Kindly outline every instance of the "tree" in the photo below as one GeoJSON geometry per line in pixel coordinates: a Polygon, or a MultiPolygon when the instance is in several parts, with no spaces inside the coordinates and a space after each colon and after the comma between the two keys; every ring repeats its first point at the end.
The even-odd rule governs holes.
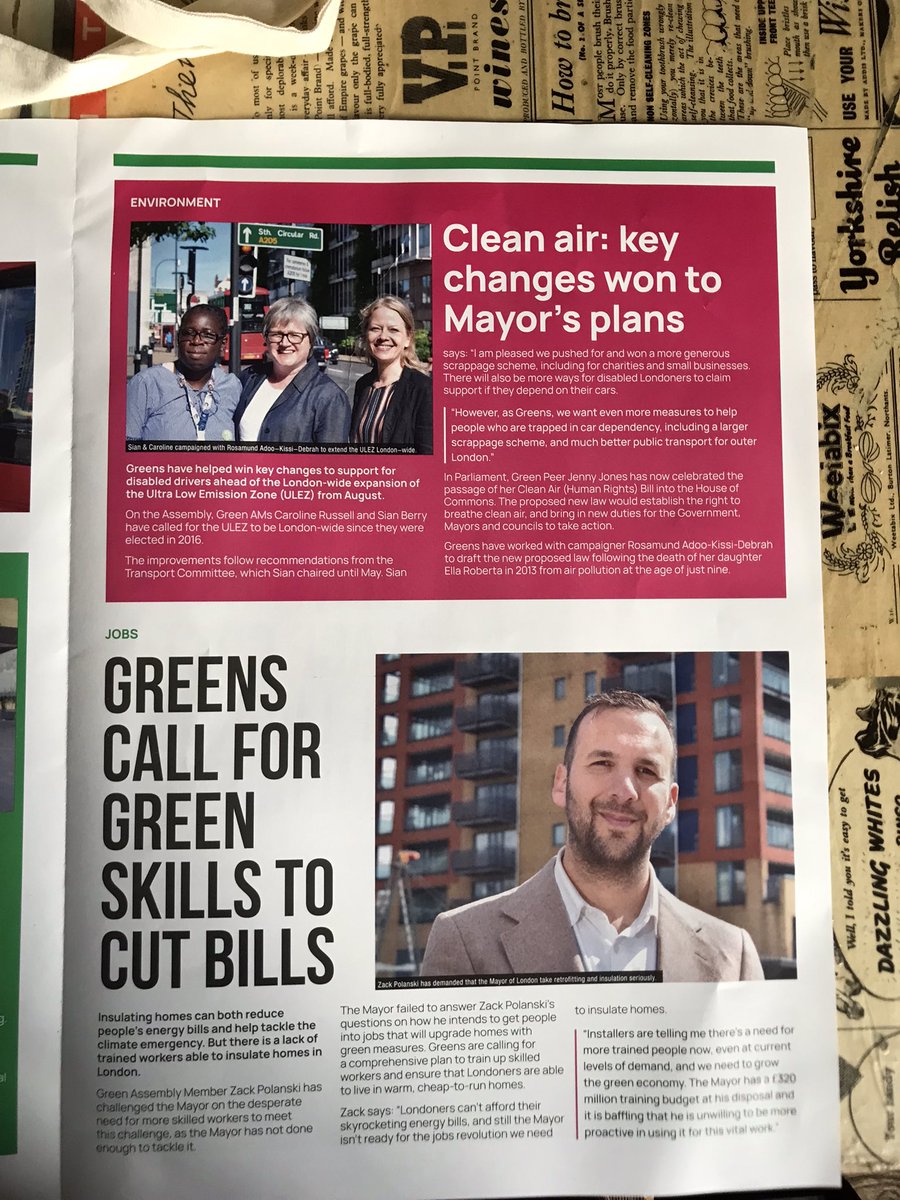
{"type": "Polygon", "coordinates": [[[158,242],[169,237],[175,237],[181,242],[205,242],[217,236],[215,229],[203,222],[131,222],[130,247],[138,247],[148,240],[158,242]]]}

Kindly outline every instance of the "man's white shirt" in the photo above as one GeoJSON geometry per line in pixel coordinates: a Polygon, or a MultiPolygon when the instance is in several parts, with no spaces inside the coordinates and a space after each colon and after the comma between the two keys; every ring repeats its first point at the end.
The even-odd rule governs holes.
{"type": "Polygon", "coordinates": [[[654,871],[650,867],[650,883],[643,906],[634,921],[625,930],[617,931],[602,911],[589,904],[580,894],[566,873],[560,853],[555,862],[555,879],[578,945],[584,972],[601,972],[654,971],[657,964],[657,941],[659,902],[659,884],[654,871]]]}

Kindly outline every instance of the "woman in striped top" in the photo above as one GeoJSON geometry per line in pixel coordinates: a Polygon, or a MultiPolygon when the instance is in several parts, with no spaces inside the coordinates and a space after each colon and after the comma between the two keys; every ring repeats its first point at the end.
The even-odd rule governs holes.
{"type": "Polygon", "coordinates": [[[357,382],[351,419],[350,437],[353,444],[407,448],[421,454],[432,454],[432,404],[431,379],[416,354],[414,321],[409,305],[395,296],[382,296],[373,301],[361,312],[361,326],[364,349],[374,368],[357,382]]]}

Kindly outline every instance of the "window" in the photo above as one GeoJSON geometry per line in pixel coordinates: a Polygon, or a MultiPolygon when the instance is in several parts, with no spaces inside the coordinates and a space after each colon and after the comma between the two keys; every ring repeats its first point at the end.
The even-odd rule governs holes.
{"type": "Polygon", "coordinates": [[[489,896],[498,894],[516,887],[516,880],[513,878],[502,878],[504,879],[484,880],[478,880],[473,883],[472,890],[472,898],[476,900],[489,896]]]}
{"type": "MultiPolygon", "coordinates": [[[[432,921],[447,908],[447,887],[432,888],[424,887],[411,890],[410,899],[410,920],[415,923],[427,923],[432,921]]],[[[402,922],[402,908],[398,920],[402,922]]]]}
{"type": "Polygon", "coordinates": [[[597,682],[598,677],[596,671],[590,671],[584,673],[584,697],[585,701],[589,701],[593,696],[597,694],[598,687],[597,682]]]}
{"type": "Polygon", "coordinates": [[[553,747],[564,747],[566,740],[566,731],[564,725],[555,725],[553,731],[553,747]]]}
{"type": "Polygon", "coordinates": [[[666,661],[645,663],[639,662],[623,664],[622,686],[627,690],[654,697],[662,703],[663,708],[667,709],[671,707],[673,693],[672,662],[666,661]]]}
{"type": "Polygon", "coordinates": [[[472,854],[475,863],[481,870],[494,872],[511,871],[515,869],[516,852],[518,844],[518,834],[516,830],[495,830],[475,833],[472,854]]]}
{"type": "Polygon", "coordinates": [[[718,863],[716,873],[717,897],[717,905],[733,905],[744,904],[746,900],[746,889],[745,866],[742,862],[733,862],[718,863]]]}
{"type": "Polygon", "coordinates": [[[718,751],[714,757],[715,791],[721,793],[740,790],[742,786],[742,759],[740,750],[718,751]]]}
{"type": "Polygon", "coordinates": [[[384,880],[389,878],[391,872],[392,858],[392,847],[389,845],[376,846],[376,880],[384,880]]]}
{"type": "Polygon", "coordinates": [[[763,654],[762,679],[763,690],[786,698],[790,693],[788,655],[782,652],[772,652],[763,654]]]}
{"type": "Polygon", "coordinates": [[[763,734],[785,742],[790,742],[790,713],[784,714],[770,711],[764,708],[763,717],[763,734]]]}
{"type": "Polygon", "coordinates": [[[699,812],[695,810],[681,810],[678,814],[677,830],[678,838],[678,854],[695,852],[698,848],[699,828],[699,812]]]}
{"type": "Polygon", "coordinates": [[[412,800],[407,803],[404,821],[404,830],[408,831],[444,827],[450,824],[451,803],[449,795],[442,795],[437,797],[412,800]]]}
{"type": "Polygon", "coordinates": [[[560,847],[564,845],[565,841],[565,834],[566,828],[565,823],[555,823],[552,828],[552,845],[555,847],[560,847]]]}
{"type": "Polygon", "coordinates": [[[712,656],[712,687],[719,687],[740,682],[740,661],[738,653],[728,652],[715,652],[712,656]]]}
{"type": "Polygon", "coordinates": [[[677,777],[680,796],[687,798],[696,797],[698,793],[698,761],[696,755],[680,756],[677,763],[677,777]]]}
{"type": "Polygon", "coordinates": [[[377,785],[379,789],[386,790],[394,789],[396,783],[397,761],[395,757],[385,757],[379,760],[378,769],[378,780],[377,785]]]}
{"type": "Polygon", "coordinates": [[[397,740],[399,724],[399,717],[395,714],[383,714],[381,722],[381,727],[379,741],[380,745],[385,746],[390,746],[396,744],[397,740]]]}
{"type": "Polygon", "coordinates": [[[412,698],[450,690],[454,687],[452,663],[440,663],[418,669],[413,674],[411,680],[410,691],[412,698]]]}
{"type": "Polygon", "coordinates": [[[429,257],[431,249],[431,228],[430,224],[419,224],[417,228],[418,234],[418,252],[421,257],[429,257]]]}
{"type": "Polygon", "coordinates": [[[421,276],[421,303],[426,306],[431,304],[431,274],[421,276]]]}
{"type": "Polygon", "coordinates": [[[395,802],[391,800],[379,802],[377,808],[376,835],[382,836],[391,834],[393,830],[395,811],[395,802]]]}
{"type": "Polygon", "coordinates": [[[453,722],[452,708],[448,706],[442,708],[419,710],[410,714],[408,741],[416,741],[445,736],[452,732],[453,722]]]}
{"type": "Polygon", "coordinates": [[[713,738],[722,738],[739,736],[741,732],[741,718],[740,697],[735,696],[713,700],[713,738]]]}
{"type": "Polygon", "coordinates": [[[716,848],[741,848],[744,844],[744,820],[743,805],[734,805],[720,806],[716,808],[716,848]]]}
{"type": "Polygon", "coordinates": [[[695,655],[690,653],[680,653],[675,655],[675,672],[676,690],[680,693],[695,691],[695,655]]]}
{"type": "Polygon", "coordinates": [[[777,755],[766,753],[764,760],[764,781],[766,789],[785,795],[791,795],[792,791],[791,770],[790,759],[777,755]]]}
{"type": "Polygon", "coordinates": [[[479,850],[485,850],[491,848],[516,849],[518,842],[518,834],[516,830],[501,830],[497,831],[489,831],[476,833],[474,840],[474,849],[479,850]]]}
{"type": "Polygon", "coordinates": [[[452,768],[451,757],[449,751],[436,754],[411,755],[407,761],[406,784],[415,786],[420,784],[445,780],[451,778],[452,768]]]}
{"type": "Polygon", "coordinates": [[[566,681],[565,677],[558,677],[554,679],[554,699],[557,701],[565,699],[566,693],[566,681]]]}
{"type": "Polygon", "coordinates": [[[686,703],[677,705],[676,716],[676,729],[678,745],[689,745],[695,743],[697,739],[696,703],[686,703]]]}
{"type": "Polygon", "coordinates": [[[394,703],[399,699],[400,693],[400,675],[399,671],[385,672],[382,680],[381,699],[383,703],[394,703]]]}
{"type": "Polygon", "coordinates": [[[449,869],[449,850],[447,841],[422,843],[405,847],[406,850],[412,850],[420,854],[418,859],[411,858],[408,864],[408,874],[413,875],[442,874],[449,869]]]}
{"type": "Polygon", "coordinates": [[[477,743],[477,755],[481,761],[514,770],[518,753],[518,736],[494,736],[482,737],[477,743]]]}
{"type": "Polygon", "coordinates": [[[767,843],[770,847],[790,850],[794,849],[793,828],[793,817],[790,811],[774,809],[769,808],[767,812],[766,827],[766,837],[767,843]]]}

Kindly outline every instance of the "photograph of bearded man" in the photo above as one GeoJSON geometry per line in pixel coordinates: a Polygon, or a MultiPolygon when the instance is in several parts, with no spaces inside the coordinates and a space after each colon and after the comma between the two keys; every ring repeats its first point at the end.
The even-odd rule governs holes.
{"type": "Polygon", "coordinates": [[[675,817],[678,797],[675,732],[661,706],[636,692],[612,691],[591,699],[571,726],[563,760],[556,768],[551,792],[553,803],[567,812],[567,840],[558,855],[516,889],[440,914],[433,923],[422,966],[422,976],[446,978],[497,975],[656,972],[664,983],[763,979],[759,957],[748,932],[681,902],[661,885],[649,860],[653,843],[675,817]]]}

